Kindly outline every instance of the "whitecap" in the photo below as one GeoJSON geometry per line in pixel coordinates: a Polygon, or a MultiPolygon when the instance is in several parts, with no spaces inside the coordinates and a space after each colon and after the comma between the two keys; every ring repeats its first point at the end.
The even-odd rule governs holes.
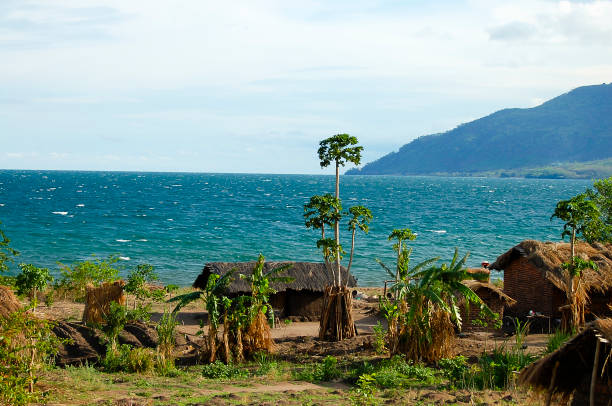
{"type": "Polygon", "coordinates": [[[77,204],[76,207],[85,207],[85,205],[83,204],[77,204]]]}
{"type": "Polygon", "coordinates": [[[129,257],[119,256],[118,258],[123,261],[129,261],[132,259],[129,257]]]}
{"type": "Polygon", "coordinates": [[[174,219],[170,218],[168,218],[167,221],[174,221],[174,219]]]}
{"type": "Polygon", "coordinates": [[[173,184],[170,186],[175,187],[181,187],[184,185],[178,184],[173,184]]]}
{"type": "Polygon", "coordinates": [[[68,214],[68,212],[66,211],[55,211],[51,213],[53,214],[60,215],[64,216],[68,214]]]}
{"type": "Polygon", "coordinates": [[[137,241],[142,242],[146,242],[149,240],[145,239],[139,239],[137,241]]]}
{"type": "Polygon", "coordinates": [[[129,242],[132,240],[122,239],[116,239],[115,241],[123,243],[129,242]]]}
{"type": "Polygon", "coordinates": [[[440,234],[444,234],[448,232],[445,230],[430,230],[434,233],[440,234]]]}
{"type": "Polygon", "coordinates": [[[4,207],[5,205],[6,204],[0,203],[0,207],[4,207]]]}

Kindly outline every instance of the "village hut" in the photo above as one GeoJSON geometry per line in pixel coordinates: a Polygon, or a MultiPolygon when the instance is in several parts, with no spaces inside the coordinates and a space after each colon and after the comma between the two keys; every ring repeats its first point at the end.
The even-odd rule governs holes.
{"type": "MultiPolygon", "coordinates": [[[[506,310],[506,314],[515,317],[524,317],[530,314],[537,314],[546,317],[556,319],[561,318],[561,312],[559,308],[567,303],[564,287],[561,265],[571,259],[570,243],[556,243],[525,240],[502,255],[489,268],[504,271],[504,293],[516,300],[516,304],[506,310]]],[[[585,309],[588,317],[592,320],[596,317],[612,317],[612,244],[606,244],[577,242],[575,249],[576,254],[586,260],[591,260],[599,266],[597,271],[588,269],[583,272],[582,281],[584,288],[590,299],[585,309]]]]}
{"type": "MultiPolygon", "coordinates": [[[[506,294],[498,287],[488,282],[483,282],[475,280],[469,280],[462,282],[468,287],[477,294],[486,305],[495,313],[499,314],[499,320],[503,319],[505,307],[514,305],[516,301],[506,294]]],[[[462,320],[462,331],[474,331],[478,330],[491,331],[497,330],[496,325],[496,320],[481,316],[479,306],[471,303],[468,308],[466,301],[463,297],[459,302],[459,307],[462,320]]]]}
{"type": "Polygon", "coordinates": [[[6,317],[15,312],[19,310],[21,307],[20,303],[10,288],[6,286],[0,285],[0,317],[6,317]]]}
{"type": "MultiPolygon", "coordinates": [[[[324,288],[334,284],[333,276],[324,263],[294,262],[264,262],[264,273],[288,264],[292,265],[279,275],[293,277],[293,282],[285,283],[273,283],[271,287],[278,292],[270,296],[270,303],[282,318],[296,318],[300,320],[318,320],[322,312],[324,288]]],[[[219,262],[209,263],[204,266],[202,273],[198,276],[193,285],[194,288],[205,289],[210,274],[224,275],[235,268],[234,278],[227,290],[226,294],[231,297],[251,294],[251,288],[247,281],[240,278],[238,274],[251,275],[256,262],[219,262]]],[[[350,274],[348,280],[348,287],[356,287],[356,279],[350,274]]],[[[346,280],[346,268],[342,267],[343,275],[343,280],[346,280]]]]}
{"type": "Polygon", "coordinates": [[[583,331],[557,350],[525,368],[519,376],[519,383],[531,387],[537,391],[546,393],[548,400],[556,399],[564,403],[570,401],[572,406],[592,405],[599,406],[612,406],[612,366],[609,359],[612,351],[612,319],[598,319],[586,325],[583,331]]]}

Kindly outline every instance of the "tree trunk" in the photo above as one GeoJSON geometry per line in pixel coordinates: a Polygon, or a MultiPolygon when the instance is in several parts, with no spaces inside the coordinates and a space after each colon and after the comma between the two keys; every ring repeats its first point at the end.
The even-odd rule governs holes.
{"type": "Polygon", "coordinates": [[[229,344],[229,328],[227,320],[227,310],[224,314],[223,338],[226,365],[227,363],[228,365],[231,361],[231,352],[229,344]]]}
{"type": "Polygon", "coordinates": [[[354,228],[352,231],[351,249],[350,253],[350,257],[347,269],[347,273],[345,281],[345,286],[347,286],[351,267],[352,265],[354,252],[355,242],[356,229],[354,228]]]}
{"type": "Polygon", "coordinates": [[[209,336],[208,334],[209,345],[210,355],[209,362],[212,363],[215,361],[216,355],[216,336],[217,330],[211,325],[213,324],[209,324],[209,336]]]}
{"type": "MultiPolygon", "coordinates": [[[[336,260],[337,282],[338,287],[342,286],[342,281],[340,267],[340,256],[339,245],[340,241],[339,232],[339,222],[337,219],[335,222],[335,238],[337,247],[336,248],[336,260]]],[[[340,162],[336,161],[336,181],[335,196],[338,201],[339,199],[339,163],[340,162]]],[[[339,213],[338,208],[336,208],[336,213],[339,213]]]]}
{"type": "Polygon", "coordinates": [[[396,277],[395,279],[397,284],[399,281],[399,275],[400,265],[402,246],[402,239],[398,240],[398,253],[396,269],[396,277]]]}

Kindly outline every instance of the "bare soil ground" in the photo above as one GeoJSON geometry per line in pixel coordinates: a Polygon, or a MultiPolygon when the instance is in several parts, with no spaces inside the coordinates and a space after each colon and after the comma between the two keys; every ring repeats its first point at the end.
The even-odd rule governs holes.
{"type": "MultiPolygon", "coordinates": [[[[106,374],[90,369],[70,368],[66,370],[55,370],[40,381],[54,393],[49,404],[57,405],[74,404],[140,405],[259,404],[349,404],[362,401],[353,397],[352,388],[340,382],[321,384],[297,381],[290,376],[222,382],[202,379],[201,373],[186,374],[173,378],[131,376],[127,374],[106,374]]],[[[292,363],[306,363],[330,355],[343,359],[368,358],[381,358],[374,351],[374,337],[372,328],[378,323],[385,325],[385,321],[377,312],[377,300],[354,300],[354,317],[359,336],[340,342],[331,342],[317,339],[319,322],[279,322],[272,331],[276,346],[276,355],[279,360],[292,363]]],[[[483,391],[475,392],[438,390],[434,388],[420,388],[413,390],[385,391],[376,402],[404,404],[477,404],[484,405],[527,404],[532,403],[525,391],[483,391]]],[[[505,337],[485,332],[469,332],[456,339],[455,354],[474,358],[497,347],[514,344],[513,337],[505,337]]],[[[200,320],[207,320],[201,303],[192,303],[180,312],[178,330],[188,343],[199,341],[200,320]]],[[[36,311],[39,316],[51,319],[77,321],[81,319],[84,305],[68,301],[58,301],[50,307],[40,305],[36,311]]],[[[525,342],[528,352],[539,353],[545,348],[547,335],[528,335],[525,342]]],[[[164,310],[171,309],[169,304],[153,304],[153,321],[159,320],[164,310]]],[[[381,288],[364,289],[369,295],[380,294],[381,288]]]]}

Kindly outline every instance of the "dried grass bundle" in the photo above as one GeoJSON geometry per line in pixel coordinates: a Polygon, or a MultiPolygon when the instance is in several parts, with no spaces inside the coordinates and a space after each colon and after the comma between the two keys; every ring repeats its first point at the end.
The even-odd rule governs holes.
{"type": "Polygon", "coordinates": [[[326,286],[323,301],[323,314],[320,320],[319,338],[339,341],[356,336],[357,332],[352,315],[352,296],[350,290],[345,286],[326,286]]]}
{"type": "Polygon", "coordinates": [[[83,315],[83,322],[88,323],[100,323],[104,320],[104,316],[109,312],[111,303],[115,302],[123,306],[126,304],[126,296],[124,291],[125,281],[117,281],[112,283],[105,283],[98,287],[95,287],[91,284],[87,286],[86,300],[83,315]]]}
{"type": "Polygon", "coordinates": [[[6,317],[22,308],[20,303],[9,287],[0,285],[0,317],[6,317]]]}
{"type": "Polygon", "coordinates": [[[246,356],[253,354],[260,351],[265,351],[270,353],[274,352],[274,343],[271,334],[271,330],[267,319],[264,313],[259,312],[251,324],[246,332],[242,337],[243,350],[246,356]]]}
{"type": "MultiPolygon", "coordinates": [[[[440,309],[430,309],[422,308],[420,309],[415,309],[415,322],[410,324],[402,324],[397,335],[394,353],[401,353],[411,360],[418,361],[433,362],[443,358],[448,358],[453,355],[454,331],[454,326],[448,313],[440,309]],[[428,318],[423,312],[429,312],[428,318]]],[[[429,302],[424,306],[432,306],[429,302]]]]}

